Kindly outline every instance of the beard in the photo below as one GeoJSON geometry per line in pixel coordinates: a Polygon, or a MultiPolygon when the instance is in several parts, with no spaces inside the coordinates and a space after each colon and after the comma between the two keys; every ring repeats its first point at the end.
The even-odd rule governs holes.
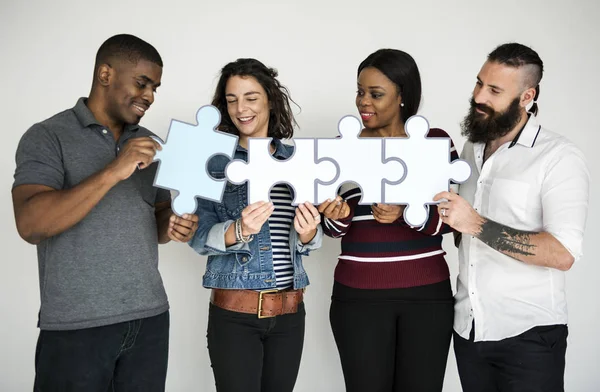
{"type": "Polygon", "coordinates": [[[495,140],[509,133],[520,121],[522,114],[522,110],[519,104],[520,98],[516,97],[510,104],[506,110],[502,112],[497,112],[489,106],[482,104],[478,104],[471,98],[469,111],[461,123],[462,135],[467,137],[470,142],[475,143],[486,143],[490,141],[495,140]],[[487,116],[476,111],[476,109],[486,112],[487,116]]]}

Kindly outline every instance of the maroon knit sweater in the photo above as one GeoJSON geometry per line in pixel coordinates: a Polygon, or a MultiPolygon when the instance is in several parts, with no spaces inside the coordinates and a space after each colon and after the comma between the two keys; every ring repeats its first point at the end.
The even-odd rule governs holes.
{"type": "MultiPolygon", "coordinates": [[[[411,227],[401,218],[390,224],[382,224],[373,219],[371,205],[358,205],[361,195],[361,189],[356,187],[343,192],[341,196],[346,200],[350,208],[350,213],[347,218],[337,221],[325,218],[322,223],[325,235],[335,238],[342,238],[341,251],[335,271],[334,278],[337,282],[354,288],[371,289],[404,288],[437,283],[449,278],[449,270],[444,257],[445,253],[441,247],[442,235],[453,230],[441,221],[435,205],[429,206],[429,218],[422,227],[411,227]]],[[[431,128],[427,137],[450,137],[447,133],[441,129],[431,128]]],[[[452,161],[459,158],[453,143],[451,142],[450,160],[452,161]]]]}

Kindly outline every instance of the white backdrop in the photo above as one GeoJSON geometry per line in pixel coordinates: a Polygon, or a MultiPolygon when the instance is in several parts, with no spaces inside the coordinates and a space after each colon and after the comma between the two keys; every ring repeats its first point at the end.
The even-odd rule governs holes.
{"type": "MultiPolygon", "coordinates": [[[[154,44],[165,61],[162,83],[154,104],[141,123],[164,138],[171,118],[193,123],[197,109],[210,101],[220,67],[238,57],[254,57],[280,70],[280,78],[300,106],[298,137],[335,136],[338,119],[347,114],[358,115],[354,103],[357,66],[369,53],[386,46],[410,52],[420,66],[424,95],[420,113],[434,126],[443,128],[452,136],[460,152],[464,143],[458,124],[466,112],[476,76],[488,53],[497,45],[512,40],[534,47],[546,65],[540,96],[540,121],[545,127],[565,135],[582,148],[589,161],[592,175],[592,201],[600,179],[595,145],[600,141],[595,120],[600,63],[600,2],[593,0],[554,1],[529,0],[481,1],[360,1],[201,1],[52,1],[0,0],[0,68],[2,76],[0,106],[4,142],[0,168],[1,243],[2,265],[0,280],[0,391],[31,391],[39,294],[35,247],[20,239],[15,228],[10,191],[15,164],[14,155],[18,140],[29,126],[71,106],[90,90],[95,52],[104,40],[115,33],[132,33],[154,44]]],[[[208,291],[200,285],[206,261],[184,244],[170,244],[160,247],[161,269],[172,308],[172,330],[167,391],[215,391],[206,346],[208,291]]],[[[599,206],[590,204],[584,256],[567,275],[570,318],[566,376],[566,391],[590,392],[600,390],[598,326],[600,322],[598,250],[593,241],[600,236],[599,206]]],[[[324,247],[305,260],[311,281],[306,298],[307,312],[306,343],[296,391],[343,391],[343,378],[328,319],[332,279],[339,242],[327,238],[324,247]]],[[[452,349],[450,350],[444,391],[461,391],[452,349]]],[[[454,286],[457,272],[457,253],[448,237],[444,241],[454,286]]]]}

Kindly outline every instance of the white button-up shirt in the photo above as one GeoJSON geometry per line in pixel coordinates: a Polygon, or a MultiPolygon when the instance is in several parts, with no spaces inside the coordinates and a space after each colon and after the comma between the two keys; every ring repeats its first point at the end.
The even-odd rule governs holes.
{"type": "MultiPolygon", "coordinates": [[[[503,145],[483,163],[485,144],[466,142],[461,157],[472,166],[472,175],[467,182],[460,185],[459,192],[483,217],[515,229],[550,233],[578,260],[582,255],[582,243],[589,198],[589,172],[582,152],[564,137],[538,126],[535,116],[531,115],[525,127],[514,140],[503,145]]],[[[468,340],[474,318],[475,326],[475,341],[495,341],[518,335],[535,326],[561,324],[567,324],[567,308],[565,292],[565,273],[557,269],[526,264],[495,250],[472,236],[463,234],[459,249],[459,272],[457,284],[454,330],[468,340]]]]}

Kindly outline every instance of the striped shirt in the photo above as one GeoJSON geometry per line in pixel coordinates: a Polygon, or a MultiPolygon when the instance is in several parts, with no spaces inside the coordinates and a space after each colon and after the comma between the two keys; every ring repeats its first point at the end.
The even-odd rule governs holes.
{"type": "MultiPolygon", "coordinates": [[[[402,216],[392,223],[388,224],[379,223],[374,219],[370,205],[358,205],[361,195],[360,187],[340,188],[340,193],[350,207],[349,217],[338,221],[325,218],[322,224],[325,234],[334,238],[342,238],[341,249],[334,275],[336,281],[347,286],[364,289],[378,289],[411,287],[441,282],[449,278],[449,270],[444,257],[445,252],[442,248],[442,234],[452,232],[451,228],[442,222],[435,206],[430,206],[428,219],[422,227],[412,227],[405,222],[402,216]]],[[[444,130],[431,128],[427,137],[450,137],[444,130]]],[[[453,143],[451,143],[451,161],[459,158],[453,143]]]]}
{"type": "Polygon", "coordinates": [[[293,286],[293,276],[294,270],[291,257],[289,244],[290,230],[295,214],[295,208],[292,204],[292,198],[289,187],[284,184],[280,184],[273,187],[270,193],[270,198],[274,205],[274,210],[268,221],[270,230],[273,259],[273,265],[276,276],[277,289],[285,289],[293,286]]]}

